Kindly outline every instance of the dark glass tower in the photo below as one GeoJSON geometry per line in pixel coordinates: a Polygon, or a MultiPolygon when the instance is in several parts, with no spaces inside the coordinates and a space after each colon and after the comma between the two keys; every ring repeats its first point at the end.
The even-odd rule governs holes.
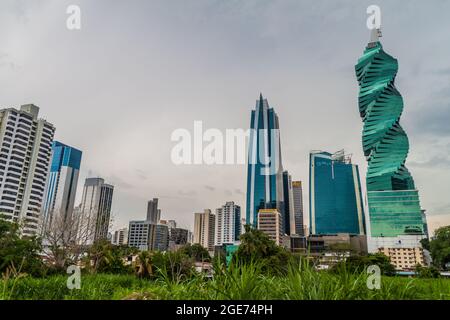
{"type": "Polygon", "coordinates": [[[317,235],[344,233],[363,235],[365,234],[365,223],[361,189],[359,171],[358,166],[351,163],[350,159],[342,151],[334,154],[326,152],[312,152],[310,155],[310,234],[317,235]]]}
{"type": "Polygon", "coordinates": [[[273,108],[270,108],[267,100],[261,94],[259,100],[257,100],[255,109],[251,113],[250,137],[249,146],[247,186],[246,224],[249,224],[256,228],[258,211],[265,208],[277,209],[284,216],[283,191],[283,169],[282,165],[278,117],[273,108]]]}

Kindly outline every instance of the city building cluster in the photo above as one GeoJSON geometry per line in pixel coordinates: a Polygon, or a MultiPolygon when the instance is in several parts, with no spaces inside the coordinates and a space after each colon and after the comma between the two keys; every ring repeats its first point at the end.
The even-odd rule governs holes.
{"type": "Polygon", "coordinates": [[[387,255],[398,270],[408,270],[419,264],[427,263],[421,240],[428,237],[425,211],[420,207],[419,193],[405,164],[409,148],[408,138],[399,121],[403,110],[403,100],[394,83],[398,67],[398,61],[385,52],[378,38],[379,32],[375,30],[369,43],[355,68],[359,89],[358,105],[363,124],[362,145],[368,164],[366,179],[367,194],[363,195],[359,168],[345,152],[311,151],[309,157],[309,224],[305,223],[303,205],[303,182],[295,178],[283,167],[280,133],[280,121],[275,110],[261,94],[251,112],[245,213],[241,211],[241,207],[229,199],[213,212],[209,209],[194,213],[194,231],[177,227],[176,220],[162,220],[157,198],[148,201],[146,219],[130,221],[127,227],[111,231],[111,211],[114,187],[98,176],[85,179],[81,203],[74,205],[82,156],[82,151],[54,140],[55,127],[45,120],[38,118],[39,108],[33,104],[0,110],[0,211],[2,218],[23,224],[23,236],[41,235],[45,246],[59,233],[66,241],[88,246],[99,240],[109,240],[116,245],[126,245],[142,250],[174,251],[189,243],[198,243],[213,254],[218,250],[235,251],[247,225],[260,230],[278,245],[294,252],[318,256],[324,269],[348,255],[379,252],[387,255]]]}

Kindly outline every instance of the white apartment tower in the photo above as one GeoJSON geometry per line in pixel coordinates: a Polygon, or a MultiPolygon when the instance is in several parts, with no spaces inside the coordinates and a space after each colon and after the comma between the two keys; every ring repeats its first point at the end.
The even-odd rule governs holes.
{"type": "Polygon", "coordinates": [[[237,244],[239,240],[241,223],[241,208],[233,202],[228,202],[220,208],[216,209],[216,220],[215,224],[216,228],[215,243],[216,246],[221,246],[224,244],[237,244]]]}
{"type": "Polygon", "coordinates": [[[39,108],[32,104],[21,106],[20,110],[9,108],[0,110],[0,141],[1,145],[0,158],[0,214],[7,220],[23,224],[22,235],[31,236],[37,234],[41,218],[41,213],[43,201],[49,170],[51,151],[55,128],[52,124],[43,119],[38,119],[39,108]]]}

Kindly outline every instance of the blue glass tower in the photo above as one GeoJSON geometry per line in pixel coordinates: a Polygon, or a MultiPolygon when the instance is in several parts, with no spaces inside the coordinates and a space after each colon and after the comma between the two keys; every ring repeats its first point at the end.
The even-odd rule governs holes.
{"type": "Polygon", "coordinates": [[[351,163],[349,157],[345,156],[343,151],[333,154],[326,152],[311,152],[310,157],[310,233],[315,235],[345,233],[362,235],[366,234],[360,179],[358,166],[351,163]]]}
{"type": "Polygon", "coordinates": [[[246,217],[246,223],[256,228],[257,224],[258,210],[266,208],[278,209],[282,216],[284,211],[283,196],[283,169],[282,165],[278,117],[273,108],[270,108],[267,100],[261,94],[259,100],[257,100],[255,110],[252,110],[251,117],[247,180],[247,194],[246,217]]]}
{"type": "Polygon", "coordinates": [[[78,179],[82,155],[81,151],[56,141],[52,144],[52,155],[50,171],[46,189],[46,194],[44,198],[43,217],[43,224],[44,230],[49,227],[57,215],[65,219],[71,216],[73,212],[75,198],[78,179]]]}

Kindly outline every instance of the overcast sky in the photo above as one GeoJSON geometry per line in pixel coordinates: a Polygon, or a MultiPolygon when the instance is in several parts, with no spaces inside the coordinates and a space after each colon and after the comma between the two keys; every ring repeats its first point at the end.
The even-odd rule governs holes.
{"type": "MultiPolygon", "coordinates": [[[[232,199],[245,209],[246,169],[245,165],[225,166],[177,166],[171,163],[170,153],[175,143],[169,139],[176,128],[193,129],[194,120],[202,120],[204,128],[249,128],[250,113],[261,91],[280,117],[283,163],[296,180],[303,180],[307,187],[309,151],[319,149],[332,152],[343,148],[353,155],[353,162],[360,165],[361,175],[365,177],[366,165],[361,146],[362,123],[359,115],[357,101],[358,88],[353,68],[369,40],[366,9],[372,3],[382,8],[382,41],[385,51],[400,60],[396,85],[406,102],[401,122],[409,137],[411,146],[407,164],[420,192],[422,207],[427,210],[431,228],[450,224],[450,62],[449,19],[450,1],[393,1],[207,0],[133,0],[129,1],[109,0],[0,0],[0,107],[16,107],[31,102],[41,107],[40,115],[56,126],[56,139],[84,151],[77,198],[79,203],[84,179],[89,176],[100,176],[115,185],[113,211],[115,227],[127,226],[129,219],[144,219],[147,199],[159,197],[163,219],[174,219],[183,227],[193,227],[193,213],[208,208],[214,209],[232,199]],[[82,29],[70,32],[66,27],[66,9],[71,3],[81,7],[82,29]]],[[[304,190],[305,213],[308,212],[308,190],[304,190]]]]}

